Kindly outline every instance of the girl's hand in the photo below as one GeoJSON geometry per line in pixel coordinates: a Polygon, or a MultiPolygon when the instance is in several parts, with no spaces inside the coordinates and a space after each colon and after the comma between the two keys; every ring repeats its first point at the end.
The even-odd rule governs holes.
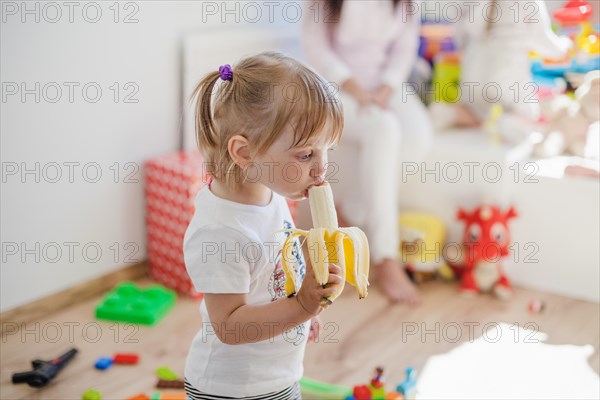
{"type": "Polygon", "coordinates": [[[376,90],[372,94],[373,102],[378,106],[383,109],[389,109],[389,100],[393,92],[393,90],[390,86],[386,85],[382,85],[376,90]]]}
{"type": "Polygon", "coordinates": [[[341,272],[341,268],[334,264],[329,264],[329,278],[326,285],[320,285],[316,280],[312,266],[307,266],[307,271],[301,287],[296,297],[303,310],[312,316],[316,316],[324,309],[321,305],[321,301],[334,293],[337,288],[337,285],[342,283],[341,272]]]}
{"type": "Polygon", "coordinates": [[[357,102],[360,108],[362,108],[372,104],[374,101],[372,93],[364,89],[357,83],[355,79],[348,79],[341,84],[341,89],[350,94],[357,102]]]}
{"type": "Polygon", "coordinates": [[[308,339],[309,342],[314,341],[318,341],[320,329],[321,321],[319,316],[318,316],[311,318],[310,325],[310,329],[308,339]]]}

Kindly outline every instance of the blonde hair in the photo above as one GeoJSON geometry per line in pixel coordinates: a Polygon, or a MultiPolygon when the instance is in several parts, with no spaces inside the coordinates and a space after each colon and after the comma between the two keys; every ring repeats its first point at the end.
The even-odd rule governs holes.
{"type": "Polygon", "coordinates": [[[291,126],[294,131],[294,139],[292,147],[305,144],[329,122],[331,128],[328,132],[330,143],[338,142],[341,136],[343,125],[343,115],[341,103],[334,95],[332,88],[316,73],[295,59],[276,52],[265,52],[254,56],[246,57],[232,67],[234,77],[229,81],[222,81],[217,85],[220,75],[217,70],[204,76],[194,90],[190,100],[197,98],[195,110],[195,125],[197,144],[207,166],[207,173],[235,190],[242,179],[243,171],[232,159],[228,151],[228,142],[233,135],[242,135],[249,140],[257,154],[264,153],[277,139],[287,126],[291,126]]]}

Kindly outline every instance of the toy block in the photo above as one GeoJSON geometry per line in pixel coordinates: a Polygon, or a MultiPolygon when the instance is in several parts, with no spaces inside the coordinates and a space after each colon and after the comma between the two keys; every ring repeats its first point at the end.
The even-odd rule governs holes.
{"type": "Polygon", "coordinates": [[[109,368],[113,363],[113,359],[108,357],[101,357],[96,360],[95,364],[95,368],[101,370],[105,370],[109,368]]]}
{"type": "Polygon", "coordinates": [[[100,400],[102,399],[102,395],[101,392],[98,391],[93,389],[87,389],[82,395],[82,400],[100,400]]]}
{"type": "Polygon", "coordinates": [[[174,392],[170,393],[169,392],[161,394],[160,399],[161,400],[187,400],[187,396],[185,392],[174,392]]]}
{"type": "Polygon", "coordinates": [[[142,393],[141,393],[139,394],[134,396],[127,399],[125,400],[150,400],[150,396],[149,398],[146,394],[142,393]]]}
{"type": "Polygon", "coordinates": [[[137,354],[129,353],[118,353],[114,355],[113,360],[114,364],[137,364],[139,360],[139,356],[137,354]]]}
{"type": "Polygon", "coordinates": [[[371,384],[370,386],[369,384],[369,388],[371,392],[371,396],[372,400],[385,400],[385,389],[383,386],[379,387],[377,387],[371,384]]]}
{"type": "Polygon", "coordinates": [[[169,368],[165,366],[160,366],[162,367],[157,368],[156,373],[157,377],[161,380],[168,381],[174,381],[178,380],[178,377],[176,373],[169,368]]]}
{"type": "Polygon", "coordinates": [[[183,389],[185,388],[184,381],[180,380],[169,380],[159,379],[156,385],[156,388],[163,389],[183,389]]]}
{"type": "Polygon", "coordinates": [[[385,396],[385,400],[403,400],[404,397],[400,393],[396,392],[388,392],[385,396]]]}
{"type": "Polygon", "coordinates": [[[362,385],[358,386],[355,386],[353,390],[353,395],[356,400],[371,400],[372,398],[371,392],[370,388],[366,385],[362,385]]]}
{"type": "Polygon", "coordinates": [[[106,320],[115,321],[119,321],[149,325],[154,325],[162,319],[166,314],[175,304],[177,296],[174,291],[167,289],[160,285],[153,285],[143,289],[138,288],[133,282],[123,282],[105,296],[103,300],[96,308],[96,318],[106,320]]]}

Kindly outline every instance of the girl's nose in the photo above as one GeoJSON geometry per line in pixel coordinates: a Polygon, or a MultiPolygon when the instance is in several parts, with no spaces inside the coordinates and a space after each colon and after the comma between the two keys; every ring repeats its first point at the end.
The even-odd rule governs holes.
{"type": "Polygon", "coordinates": [[[320,183],[324,181],[327,170],[327,158],[320,158],[322,159],[315,160],[315,161],[311,169],[311,177],[316,179],[318,182],[316,183],[320,183]]]}

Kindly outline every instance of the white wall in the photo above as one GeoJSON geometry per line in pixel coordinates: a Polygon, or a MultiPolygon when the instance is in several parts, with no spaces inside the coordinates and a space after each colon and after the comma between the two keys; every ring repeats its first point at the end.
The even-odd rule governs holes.
{"type": "MultiPolygon", "coordinates": [[[[149,158],[178,148],[180,117],[181,41],[186,32],[229,28],[238,17],[241,24],[254,18],[241,2],[238,11],[227,15],[209,13],[208,3],[219,6],[220,2],[180,1],[158,2],[153,1],[121,2],[116,24],[113,2],[78,2],[70,23],[69,8],[61,2],[27,2],[27,9],[39,11],[23,15],[23,2],[2,2],[1,46],[2,98],[1,108],[2,204],[2,251],[0,311],[4,311],[122,267],[145,258],[145,241],[143,179],[143,162],[149,158]],[[95,104],[82,97],[82,86],[91,82],[102,88],[102,96],[95,104]],[[40,82],[39,104],[31,93],[22,102],[20,94],[10,95],[15,85],[34,89],[35,82],[40,82]],[[38,182],[34,174],[20,175],[22,168],[35,169],[37,162],[40,170],[38,182]],[[136,87],[140,90],[132,96],[138,103],[124,103],[124,95],[132,93],[136,87]],[[73,103],[69,101],[69,82],[77,82],[73,96],[73,103]],[[114,82],[119,82],[120,98],[116,104],[114,100],[114,82]],[[86,22],[96,18],[95,4],[101,9],[102,15],[97,23],[86,22]],[[56,97],[56,85],[62,89],[62,98],[54,103],[49,102],[56,97]],[[99,166],[102,176],[96,183],[95,179],[95,165],[99,166]],[[126,16],[137,19],[137,23],[122,23],[126,16]],[[30,254],[23,250],[35,248],[37,242],[40,249],[30,254]],[[127,183],[124,177],[128,175],[139,182],[127,183]],[[73,165],[73,180],[69,180],[69,165],[73,165]],[[96,261],[96,248],[101,248],[102,256],[96,261]],[[83,165],[88,165],[87,174],[82,174],[83,165]],[[62,175],[54,184],[57,170],[62,175]],[[115,184],[115,171],[121,172],[115,184]],[[85,244],[89,253],[81,254],[85,244]],[[129,81],[135,86],[123,87],[129,81]],[[63,14],[57,19],[57,9],[63,14]]],[[[282,26],[263,17],[252,25],[282,26]]],[[[274,21],[282,20],[280,11],[274,14],[274,21]]],[[[88,100],[96,95],[90,88],[88,100]]],[[[214,37],[206,33],[207,42],[214,37]]]]}

